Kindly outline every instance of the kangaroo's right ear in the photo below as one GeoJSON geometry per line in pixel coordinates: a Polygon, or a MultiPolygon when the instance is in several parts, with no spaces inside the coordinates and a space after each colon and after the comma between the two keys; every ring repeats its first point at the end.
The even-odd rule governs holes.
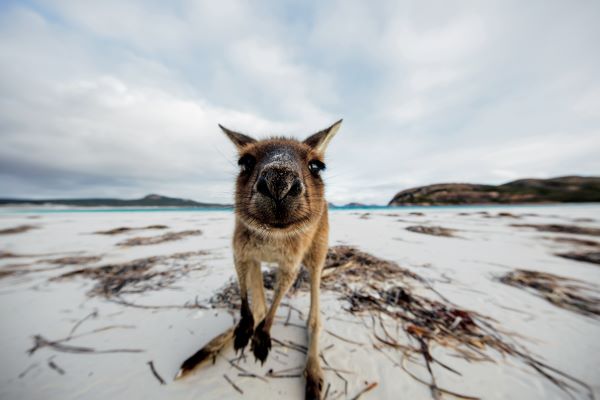
{"type": "Polygon", "coordinates": [[[302,142],[308,145],[314,149],[319,153],[323,154],[332,138],[333,138],[339,129],[343,120],[341,119],[329,127],[312,135],[306,139],[302,142]]]}
{"type": "Polygon", "coordinates": [[[227,136],[234,144],[239,151],[245,146],[252,143],[256,143],[256,139],[250,137],[246,135],[230,130],[219,124],[219,126],[222,130],[227,136]]]}

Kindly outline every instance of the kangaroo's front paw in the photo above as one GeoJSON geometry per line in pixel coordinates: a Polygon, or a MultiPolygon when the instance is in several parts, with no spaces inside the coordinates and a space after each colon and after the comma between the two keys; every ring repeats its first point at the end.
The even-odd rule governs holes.
{"type": "Polygon", "coordinates": [[[242,318],[238,324],[234,332],[234,348],[236,352],[241,349],[243,350],[248,344],[248,343],[253,333],[254,322],[251,314],[242,318]]]}
{"type": "Polygon", "coordinates": [[[256,359],[261,361],[261,366],[266,359],[271,348],[271,342],[270,333],[265,328],[265,321],[263,320],[257,327],[255,331],[252,340],[252,350],[256,359]]]}
{"type": "Polygon", "coordinates": [[[323,373],[318,363],[319,362],[308,362],[305,370],[304,374],[306,378],[305,395],[305,400],[320,400],[324,381],[323,377],[323,373]]]}

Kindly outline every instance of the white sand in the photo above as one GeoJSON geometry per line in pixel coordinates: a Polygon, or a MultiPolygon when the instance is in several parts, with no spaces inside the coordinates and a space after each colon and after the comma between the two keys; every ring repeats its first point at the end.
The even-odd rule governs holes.
{"type": "MultiPolygon", "coordinates": [[[[58,269],[0,278],[0,399],[115,399],[144,398],[148,399],[303,398],[304,378],[260,379],[242,377],[225,361],[234,357],[232,349],[226,350],[213,366],[206,366],[182,381],[172,382],[181,362],[233,323],[234,317],[224,310],[144,309],[127,307],[86,295],[96,282],[87,278],[48,282],[49,278],[80,267],[66,266],[58,269]],[[40,334],[51,341],[66,337],[76,323],[96,309],[99,316],[85,320],[75,331],[80,334],[111,325],[127,325],[72,340],[64,344],[102,349],[143,349],[143,353],[71,354],[44,348],[29,356],[26,352],[33,344],[32,335],[40,334]],[[146,362],[152,359],[159,374],[168,382],[160,386],[146,362]],[[245,393],[241,396],[222,377],[226,373],[245,393]],[[63,375],[48,366],[50,360],[65,371],[63,375]]],[[[546,238],[569,235],[537,232],[508,226],[512,223],[558,223],[600,227],[600,205],[570,206],[443,209],[424,209],[425,216],[410,215],[406,209],[371,211],[367,219],[359,217],[364,212],[334,211],[331,216],[331,244],[350,244],[381,258],[392,260],[428,279],[436,290],[461,307],[496,318],[498,327],[525,335],[517,340],[548,363],[592,385],[596,398],[600,395],[600,320],[563,310],[529,292],[494,281],[494,277],[516,268],[550,272],[600,285],[600,266],[556,257],[553,252],[573,250],[573,245],[556,243],[546,238]],[[408,225],[438,225],[459,230],[459,238],[437,237],[406,231],[408,225]],[[474,213],[482,209],[494,214],[503,211],[538,214],[516,220],[509,218],[486,218],[474,213]],[[578,218],[595,218],[594,222],[573,222],[578,218]],[[458,212],[470,212],[469,216],[459,216],[458,212]]],[[[177,281],[172,288],[125,296],[128,301],[149,305],[181,305],[196,298],[204,303],[234,275],[230,246],[233,217],[230,212],[152,212],[17,214],[0,211],[0,229],[23,224],[38,225],[38,229],[18,234],[0,236],[0,251],[34,255],[30,257],[0,259],[0,271],[18,263],[29,265],[42,259],[74,255],[102,255],[99,265],[185,251],[205,250],[210,254],[196,258],[204,267],[177,281]],[[124,248],[115,245],[126,237],[158,235],[166,231],[140,231],[114,236],[93,235],[94,231],[125,226],[144,226],[154,224],[167,224],[172,232],[200,228],[204,234],[164,244],[124,248]],[[35,256],[53,252],[54,256],[35,256]]],[[[363,398],[430,398],[429,388],[417,382],[371,346],[375,339],[359,318],[343,311],[344,304],[334,293],[323,293],[324,329],[362,344],[349,344],[323,331],[321,348],[335,345],[324,353],[334,368],[347,370],[348,394],[344,395],[344,382],[331,371],[325,371],[331,398],[352,398],[369,381],[380,385],[363,398]]],[[[484,399],[536,399],[569,398],[565,393],[513,357],[501,358],[493,351],[488,351],[497,363],[473,363],[451,356],[452,351],[436,345],[431,351],[461,373],[461,377],[435,366],[439,386],[484,399]]],[[[258,375],[304,365],[302,354],[275,346],[264,366],[255,363],[251,355],[240,365],[258,375]]],[[[272,332],[274,338],[306,344],[306,330],[294,325],[282,326],[289,309],[283,306],[272,332]]],[[[307,312],[308,296],[300,294],[285,300],[307,312]]],[[[412,364],[415,373],[427,380],[424,370],[412,364]]],[[[294,311],[291,323],[305,324],[294,311]]],[[[37,263],[35,269],[52,267],[46,263],[37,263]]],[[[433,292],[424,292],[428,297],[437,298],[433,292]]],[[[397,361],[398,353],[387,351],[397,361]]],[[[591,239],[581,235],[570,236],[591,239]]]]}

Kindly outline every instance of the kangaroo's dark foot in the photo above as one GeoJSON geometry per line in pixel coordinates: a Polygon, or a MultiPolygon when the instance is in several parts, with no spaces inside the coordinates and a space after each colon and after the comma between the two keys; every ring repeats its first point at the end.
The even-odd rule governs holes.
{"type": "Polygon", "coordinates": [[[320,400],[323,387],[323,373],[318,363],[319,362],[308,362],[305,370],[304,374],[306,378],[305,395],[305,400],[320,400]]]}
{"type": "Polygon", "coordinates": [[[253,334],[254,321],[251,313],[243,316],[235,329],[234,334],[234,348],[237,354],[239,349],[243,350],[248,344],[253,334]]]}
{"type": "Polygon", "coordinates": [[[270,334],[265,328],[265,319],[257,326],[252,339],[252,350],[254,355],[256,359],[261,361],[261,366],[266,359],[271,348],[271,341],[270,334]]]}

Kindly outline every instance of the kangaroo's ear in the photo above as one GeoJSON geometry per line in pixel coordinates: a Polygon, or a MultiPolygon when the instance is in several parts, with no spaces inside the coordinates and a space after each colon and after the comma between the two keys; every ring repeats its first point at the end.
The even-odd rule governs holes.
{"type": "Polygon", "coordinates": [[[230,130],[219,124],[219,126],[222,130],[233,143],[239,151],[245,146],[252,143],[256,143],[256,139],[250,137],[246,135],[230,130]]]}
{"type": "Polygon", "coordinates": [[[303,143],[307,144],[319,153],[323,154],[332,138],[333,138],[339,129],[343,120],[341,119],[329,127],[312,135],[305,139],[303,143]]]}

